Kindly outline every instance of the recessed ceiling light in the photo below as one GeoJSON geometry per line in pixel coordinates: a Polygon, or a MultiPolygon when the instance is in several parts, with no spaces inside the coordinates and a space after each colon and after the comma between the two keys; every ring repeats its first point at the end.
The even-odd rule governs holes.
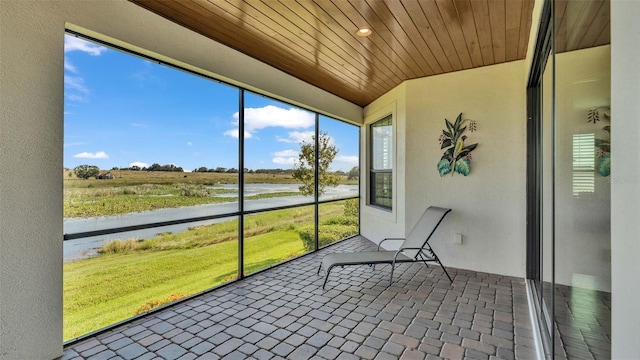
{"type": "Polygon", "coordinates": [[[368,36],[372,34],[372,31],[368,28],[361,28],[356,32],[357,36],[364,37],[368,36]]]}

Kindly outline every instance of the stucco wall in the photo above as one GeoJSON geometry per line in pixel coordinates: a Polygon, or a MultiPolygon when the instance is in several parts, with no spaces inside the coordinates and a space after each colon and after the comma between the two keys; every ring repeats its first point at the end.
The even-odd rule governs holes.
{"type": "Polygon", "coordinates": [[[405,197],[406,157],[406,83],[403,83],[376,100],[364,109],[364,119],[365,125],[361,132],[361,208],[361,234],[375,242],[379,242],[386,237],[402,237],[405,233],[405,210],[404,201],[405,197]],[[392,183],[393,203],[391,211],[378,208],[367,205],[369,200],[368,195],[369,170],[370,166],[368,162],[370,132],[368,125],[384,117],[388,114],[392,114],[394,136],[393,167],[393,179],[392,183]]]}
{"type": "Polygon", "coordinates": [[[250,89],[261,89],[263,93],[354,123],[362,123],[362,108],[330,94],[176,25],[131,3],[119,0],[99,1],[16,1],[2,0],[0,4],[0,163],[2,170],[0,185],[0,359],[52,359],[62,354],[62,183],[63,123],[63,71],[65,26],[77,30],[88,30],[91,35],[165,58],[183,65],[201,68],[204,72],[250,89]]]}
{"type": "Polygon", "coordinates": [[[525,268],[525,218],[526,148],[525,144],[526,116],[524,79],[525,75],[524,61],[517,61],[504,64],[409,81],[407,85],[406,138],[406,225],[409,230],[427,206],[432,205],[453,208],[452,212],[445,221],[431,244],[446,265],[466,269],[523,277],[525,268]],[[471,171],[467,177],[457,173],[440,177],[436,166],[443,154],[438,139],[445,126],[445,118],[453,122],[462,111],[463,117],[477,121],[477,132],[464,132],[468,137],[464,144],[479,143],[478,147],[472,152],[471,171]],[[454,233],[463,233],[463,243],[459,245],[454,243],[454,233]]]}
{"type": "MultiPolygon", "coordinates": [[[[361,188],[363,188],[361,233],[376,242],[386,237],[404,236],[413,226],[428,205],[451,207],[452,211],[431,243],[446,265],[466,269],[523,277],[525,268],[525,168],[526,164],[525,151],[525,66],[523,60],[500,65],[407,81],[365,108],[365,126],[379,117],[391,103],[397,111],[394,121],[397,147],[395,161],[394,212],[388,213],[366,205],[367,180],[363,171],[361,188]],[[475,142],[480,144],[472,154],[472,170],[468,178],[458,174],[440,177],[436,165],[442,155],[438,139],[445,125],[444,118],[454,121],[461,111],[465,118],[476,119],[479,131],[468,134],[468,144],[475,142]],[[454,233],[463,233],[463,245],[454,244],[454,233]]],[[[368,134],[365,128],[361,139],[363,155],[368,153],[368,134]]],[[[361,163],[362,169],[368,169],[364,158],[361,163]]]]}

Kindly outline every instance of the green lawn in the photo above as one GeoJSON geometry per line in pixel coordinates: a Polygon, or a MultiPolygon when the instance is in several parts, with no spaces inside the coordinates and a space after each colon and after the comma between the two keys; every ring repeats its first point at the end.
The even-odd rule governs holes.
{"type": "MultiPolygon", "coordinates": [[[[107,246],[100,256],[64,264],[64,341],[68,340],[131,317],[148,302],[164,300],[173,295],[188,295],[202,291],[237,278],[237,219],[221,223],[198,227],[176,234],[160,234],[152,239],[123,241],[107,246]]],[[[274,211],[245,217],[245,239],[245,273],[248,274],[302,254],[306,251],[298,231],[313,224],[313,206],[274,211]]],[[[346,211],[348,201],[322,204],[320,211],[320,220],[328,227],[338,219],[351,218],[355,216],[346,211]]],[[[352,226],[352,235],[358,232],[357,226],[352,226]]]]}
{"type": "MultiPolygon", "coordinates": [[[[163,299],[173,294],[189,295],[210,288],[237,277],[237,241],[228,241],[199,248],[123,254],[111,254],[88,260],[64,264],[64,339],[67,340],[133,316],[138,309],[148,301],[154,299],[163,299]]],[[[304,246],[295,230],[285,230],[254,236],[246,239],[246,269],[248,273],[276,264],[292,256],[304,254],[304,246]]]]}

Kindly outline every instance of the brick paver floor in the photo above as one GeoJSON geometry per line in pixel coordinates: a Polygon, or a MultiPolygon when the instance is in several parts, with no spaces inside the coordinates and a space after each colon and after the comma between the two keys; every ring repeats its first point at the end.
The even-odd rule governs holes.
{"type": "Polygon", "coordinates": [[[333,269],[326,290],[322,289],[323,277],[315,275],[322,255],[332,252],[362,251],[375,249],[375,245],[364,237],[356,237],[165,309],[66,347],[63,359],[376,359],[530,359],[535,358],[524,279],[448,268],[455,281],[451,284],[439,267],[420,264],[400,264],[396,270],[393,285],[388,287],[389,266],[377,266],[375,270],[365,265],[333,269]]]}

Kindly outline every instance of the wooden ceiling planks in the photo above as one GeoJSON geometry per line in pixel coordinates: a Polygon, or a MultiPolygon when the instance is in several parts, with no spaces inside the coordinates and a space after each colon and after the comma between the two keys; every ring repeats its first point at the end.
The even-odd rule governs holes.
{"type": "MultiPolygon", "coordinates": [[[[526,56],[534,0],[164,0],[129,0],[170,20],[361,106],[365,106],[405,80],[522,59],[526,56]],[[358,37],[355,32],[362,27],[368,27],[374,32],[368,37],[358,37]]],[[[598,10],[588,10],[588,19],[582,19],[582,25],[592,23],[583,38],[570,40],[577,46],[609,40],[602,34],[608,31],[608,19],[598,10]]],[[[608,0],[595,0],[602,3],[597,9],[608,7],[608,0]]]]}
{"type": "MultiPolygon", "coordinates": [[[[608,25],[610,16],[609,11],[609,0],[605,1],[599,1],[591,6],[587,11],[588,20],[582,22],[580,31],[584,31],[584,35],[577,45],[577,49],[600,45],[597,39],[603,31],[608,25]]],[[[608,34],[607,30],[606,34],[608,34]]]]}
{"type": "Polygon", "coordinates": [[[494,63],[501,63],[506,62],[506,22],[505,18],[506,14],[505,9],[505,0],[489,0],[490,19],[494,59],[494,63]]]}
{"type": "Polygon", "coordinates": [[[529,30],[525,30],[531,28],[532,24],[532,17],[528,14],[527,9],[532,8],[535,0],[525,0],[523,6],[523,10],[521,13],[521,23],[520,35],[518,45],[518,59],[522,59],[526,57],[526,53],[528,48],[529,30]]]}
{"type": "MultiPolygon", "coordinates": [[[[335,56],[344,67],[350,64],[355,65],[355,70],[364,78],[368,78],[368,72],[375,71],[383,74],[388,72],[388,67],[383,69],[379,67],[379,62],[369,62],[365,59],[359,56],[358,43],[355,47],[351,44],[338,36],[328,28],[323,28],[321,24],[305,9],[295,5],[300,5],[293,1],[289,1],[285,3],[272,1],[265,3],[276,12],[284,19],[286,19],[310,37],[316,44],[317,52],[327,52],[329,56],[335,56]]],[[[371,83],[363,84],[363,86],[368,86],[375,81],[385,88],[393,87],[396,82],[386,76],[380,76],[371,79],[371,83]]]]}
{"type": "Polygon", "coordinates": [[[483,65],[490,65],[495,63],[494,59],[490,14],[488,3],[486,0],[479,0],[477,1],[471,1],[472,10],[476,27],[478,40],[480,45],[481,53],[483,61],[483,65]]]}
{"type": "Polygon", "coordinates": [[[556,30],[555,41],[556,51],[560,53],[603,45],[610,43],[610,0],[604,0],[576,1],[568,0],[557,0],[555,4],[555,17],[557,25],[556,30]]]}
{"type": "Polygon", "coordinates": [[[506,61],[512,61],[518,59],[518,47],[520,31],[521,16],[522,6],[526,3],[522,2],[505,1],[505,19],[506,23],[505,28],[505,57],[506,61]]]}
{"type": "MultiPolygon", "coordinates": [[[[309,59],[317,68],[326,69],[335,79],[340,79],[339,75],[343,74],[343,81],[349,83],[356,84],[360,87],[367,87],[375,91],[387,88],[374,79],[369,82],[360,64],[354,64],[327,47],[321,45],[317,36],[311,36],[303,31],[292,31],[292,29],[301,29],[262,2],[251,2],[247,4],[242,1],[235,0],[231,1],[236,8],[251,16],[259,23],[278,34],[275,38],[279,43],[275,46],[279,49],[298,48],[296,53],[309,59]]],[[[219,5],[224,1],[217,1],[219,5]]],[[[259,27],[257,31],[263,31],[259,27]]]]}
{"type": "Polygon", "coordinates": [[[473,13],[473,9],[470,0],[455,0],[454,3],[459,22],[459,26],[461,29],[463,37],[466,43],[467,49],[470,55],[473,67],[480,67],[485,65],[480,47],[479,38],[477,27],[473,13]]]}
{"type": "MultiPolygon", "coordinates": [[[[422,56],[427,62],[433,75],[443,73],[443,67],[435,56],[432,48],[423,37],[420,30],[414,22],[411,16],[407,11],[402,3],[396,0],[385,0],[384,3],[388,11],[388,16],[392,16],[396,19],[396,23],[399,28],[403,29],[408,41],[412,42],[422,56]]],[[[441,52],[441,50],[438,46],[435,50],[441,52]]],[[[432,42],[432,47],[436,44],[432,42]]],[[[447,67],[448,63],[444,66],[447,67]]]]}

